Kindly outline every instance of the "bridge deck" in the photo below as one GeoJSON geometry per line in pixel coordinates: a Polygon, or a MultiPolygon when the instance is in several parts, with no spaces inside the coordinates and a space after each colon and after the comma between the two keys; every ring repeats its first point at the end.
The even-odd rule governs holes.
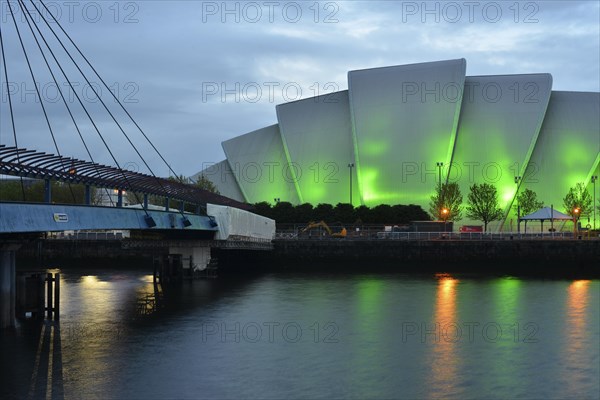
{"type": "MultiPolygon", "coordinates": [[[[151,229],[145,219],[147,214],[141,209],[72,205],[66,205],[31,203],[18,203],[0,202],[0,233],[19,233],[76,230],[114,230],[126,230],[151,229]]],[[[192,225],[185,227],[182,213],[151,210],[146,211],[153,219],[156,224],[151,230],[178,230],[217,231],[218,227],[212,226],[210,217],[191,214],[184,214],[192,225]]]]}

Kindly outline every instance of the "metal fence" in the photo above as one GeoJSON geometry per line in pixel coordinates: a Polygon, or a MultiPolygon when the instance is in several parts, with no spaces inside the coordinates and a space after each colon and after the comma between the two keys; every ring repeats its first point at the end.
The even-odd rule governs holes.
{"type": "MultiPolygon", "coordinates": [[[[575,234],[572,232],[543,232],[526,233],[510,232],[494,233],[472,232],[396,232],[377,230],[372,227],[353,231],[348,231],[347,236],[341,240],[364,240],[387,241],[449,240],[468,241],[515,240],[600,240],[600,236],[596,233],[593,234],[588,231],[582,231],[575,234]]],[[[333,238],[324,229],[316,229],[310,232],[301,232],[301,229],[288,229],[290,228],[276,231],[275,239],[282,240],[340,240],[340,238],[333,238]]]]}

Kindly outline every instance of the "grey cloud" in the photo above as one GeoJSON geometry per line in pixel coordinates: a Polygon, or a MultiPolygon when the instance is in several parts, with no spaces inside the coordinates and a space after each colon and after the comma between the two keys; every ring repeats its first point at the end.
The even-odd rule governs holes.
{"type": "MultiPolygon", "coordinates": [[[[303,85],[303,98],[313,95],[309,87],[315,80],[321,88],[327,82],[335,82],[341,90],[346,88],[346,71],[354,69],[465,57],[468,61],[467,74],[476,75],[539,72],[551,72],[556,90],[599,91],[599,8],[596,2],[551,1],[519,2],[519,19],[523,19],[529,3],[537,5],[536,23],[515,23],[508,8],[515,2],[502,2],[503,19],[493,24],[477,15],[473,23],[465,19],[455,23],[428,20],[423,24],[420,15],[403,15],[406,7],[420,2],[330,2],[338,7],[335,16],[337,23],[324,23],[327,2],[319,2],[319,22],[315,24],[310,2],[303,3],[303,18],[297,23],[288,22],[277,13],[273,24],[264,19],[257,23],[221,21],[221,15],[202,16],[203,7],[221,2],[176,1],[119,2],[119,13],[116,17],[111,2],[99,2],[103,16],[94,24],[76,12],[72,21],[67,18],[64,4],[61,22],[109,85],[119,89],[119,99],[133,93],[124,86],[134,84],[137,90],[125,105],[179,174],[190,175],[198,171],[203,163],[223,160],[221,141],[275,123],[275,105],[283,101],[280,94],[274,101],[263,97],[258,101],[229,94],[222,102],[220,92],[205,101],[203,87],[207,83],[225,84],[227,88],[253,83],[262,84],[282,79],[280,86],[293,81],[303,85]]],[[[52,146],[37,104],[30,102],[19,104],[17,126],[25,144],[52,152],[52,146]]],[[[53,119],[59,129],[61,152],[82,158],[87,157],[66,112],[57,103],[52,105],[53,119]]],[[[11,81],[26,82],[28,78],[12,25],[5,15],[0,18],[5,39],[11,81]]],[[[139,162],[120,132],[110,125],[110,119],[95,105],[91,106],[117,155],[125,161],[139,162]]],[[[158,174],[166,175],[166,169],[134,128],[130,135],[158,174]]],[[[81,118],[83,130],[99,160],[111,164],[110,157],[88,122],[81,118]]],[[[13,143],[5,98],[0,104],[2,115],[0,139],[4,145],[13,143]]],[[[50,82],[50,78],[36,56],[40,80],[50,82]]],[[[122,118],[122,114],[110,100],[110,107],[122,118]]],[[[75,76],[74,80],[84,84],[81,77],[75,76]]],[[[427,7],[435,7],[436,2],[428,2],[427,7]]],[[[74,106],[79,119],[82,111],[74,106]]]]}

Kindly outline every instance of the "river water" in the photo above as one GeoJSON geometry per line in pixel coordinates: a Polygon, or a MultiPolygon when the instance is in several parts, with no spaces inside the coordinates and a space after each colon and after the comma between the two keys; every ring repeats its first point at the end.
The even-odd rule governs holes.
{"type": "Polygon", "coordinates": [[[419,399],[442,398],[517,398],[596,399],[600,397],[600,280],[545,280],[441,274],[420,275],[382,274],[311,274],[287,273],[232,277],[186,282],[155,293],[152,277],[142,270],[68,270],[61,271],[61,318],[59,323],[25,324],[0,336],[1,398],[69,398],[134,399],[171,398],[396,398],[419,399]]]}

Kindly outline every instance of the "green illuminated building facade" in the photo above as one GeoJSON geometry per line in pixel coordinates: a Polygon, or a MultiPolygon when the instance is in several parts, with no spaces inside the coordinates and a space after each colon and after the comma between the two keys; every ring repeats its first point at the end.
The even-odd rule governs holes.
{"type": "MultiPolygon", "coordinates": [[[[350,203],[371,206],[382,204],[419,204],[427,211],[430,198],[438,182],[458,182],[465,199],[472,183],[493,183],[498,189],[500,204],[505,212],[504,220],[491,225],[492,230],[514,230],[516,218],[513,205],[519,191],[532,188],[545,203],[562,211],[562,199],[572,185],[582,181],[592,190],[591,177],[599,174],[600,150],[600,93],[552,91],[552,78],[550,74],[466,76],[466,60],[461,59],[352,71],[348,72],[348,90],[276,106],[278,123],[222,142],[227,159],[200,172],[216,185],[221,193],[248,203],[283,201],[294,203],[350,203]]],[[[462,220],[454,226],[477,222],[462,220]]]]}

